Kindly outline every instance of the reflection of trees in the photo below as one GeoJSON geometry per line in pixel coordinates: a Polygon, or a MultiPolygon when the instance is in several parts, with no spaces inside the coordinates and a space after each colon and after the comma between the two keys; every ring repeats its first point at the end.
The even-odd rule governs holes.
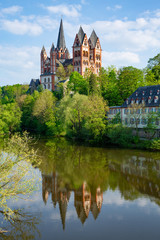
{"type": "Polygon", "coordinates": [[[0,211],[1,214],[4,219],[3,221],[3,225],[4,225],[3,229],[0,229],[0,239],[12,240],[19,239],[27,240],[31,239],[35,239],[35,234],[39,234],[38,235],[40,239],[40,233],[38,229],[37,230],[37,226],[39,223],[39,217],[37,216],[33,216],[32,214],[23,212],[22,210],[15,210],[13,215],[8,214],[8,212],[0,211]]]}
{"type": "MultiPolygon", "coordinates": [[[[54,141],[49,140],[46,144],[42,154],[44,158],[40,167],[43,174],[46,178],[53,175],[53,172],[57,177],[57,194],[52,195],[52,199],[55,207],[55,204],[60,195],[58,195],[60,191],[66,200],[64,209],[67,211],[67,205],[69,201],[69,197],[65,197],[73,190],[75,196],[74,203],[78,217],[83,224],[88,216],[89,211],[91,211],[95,219],[96,219],[100,211],[103,197],[102,196],[103,192],[110,188],[113,192],[118,189],[121,193],[121,196],[128,200],[134,201],[133,200],[143,196],[148,197],[157,204],[160,204],[160,184],[159,180],[160,176],[160,154],[151,152],[133,150],[113,149],[93,148],[81,146],[77,146],[69,143],[66,140],[54,141]],[[97,200],[98,193],[100,198],[99,205],[97,200]]],[[[43,197],[51,193],[48,186],[46,187],[47,191],[43,197]]],[[[52,181],[52,186],[52,190],[54,185],[52,181]]],[[[65,221],[63,220],[63,227],[65,221]]],[[[62,216],[61,209],[60,212],[62,216]]]]}

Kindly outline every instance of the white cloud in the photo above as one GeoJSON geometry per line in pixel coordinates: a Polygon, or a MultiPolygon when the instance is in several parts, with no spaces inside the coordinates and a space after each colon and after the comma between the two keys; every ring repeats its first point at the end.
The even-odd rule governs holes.
{"type": "Polygon", "coordinates": [[[0,52],[1,50],[0,59],[0,69],[3,69],[3,74],[1,71],[0,81],[0,85],[6,85],[6,81],[10,84],[29,82],[30,82],[31,78],[39,78],[40,72],[40,66],[39,68],[40,62],[39,64],[40,59],[39,58],[41,49],[37,47],[32,46],[32,47],[25,46],[23,47],[15,47],[11,46],[3,47],[5,46],[0,46],[0,52]]]}
{"type": "Polygon", "coordinates": [[[20,6],[12,6],[8,8],[4,8],[0,10],[1,13],[4,14],[15,14],[22,11],[24,9],[20,6]]]}
{"type": "Polygon", "coordinates": [[[81,0],[81,4],[84,5],[88,5],[89,3],[85,0],[81,0]]]}
{"type": "Polygon", "coordinates": [[[115,5],[115,9],[121,9],[123,7],[120,5],[115,5]]]}
{"type": "Polygon", "coordinates": [[[118,67],[120,67],[137,64],[137,66],[140,62],[140,59],[138,54],[131,52],[111,52],[103,51],[102,55],[103,59],[102,60],[103,66],[114,65],[118,67]]]}
{"type": "Polygon", "coordinates": [[[112,7],[108,6],[106,8],[107,11],[113,11],[122,9],[122,6],[120,5],[116,5],[112,7]]]}
{"type": "Polygon", "coordinates": [[[18,35],[22,35],[26,34],[36,36],[41,34],[42,32],[42,27],[36,23],[34,22],[30,22],[25,20],[21,20],[21,21],[16,19],[14,20],[13,21],[4,19],[0,21],[0,28],[11,33],[18,35]]]}
{"type": "Polygon", "coordinates": [[[45,7],[48,11],[55,14],[59,14],[69,17],[79,17],[80,15],[81,5],[71,5],[59,4],[61,5],[51,6],[45,7]]]}

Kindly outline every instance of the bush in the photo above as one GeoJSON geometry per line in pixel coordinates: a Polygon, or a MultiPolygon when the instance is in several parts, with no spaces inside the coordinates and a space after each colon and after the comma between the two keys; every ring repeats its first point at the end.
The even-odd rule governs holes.
{"type": "Polygon", "coordinates": [[[159,139],[156,139],[152,140],[149,147],[147,148],[154,150],[160,150],[160,140],[159,139]]]}
{"type": "Polygon", "coordinates": [[[110,143],[124,147],[131,147],[134,142],[134,140],[132,134],[132,130],[129,128],[125,127],[120,124],[110,124],[112,125],[108,125],[107,132],[108,133],[106,133],[110,143]]]}

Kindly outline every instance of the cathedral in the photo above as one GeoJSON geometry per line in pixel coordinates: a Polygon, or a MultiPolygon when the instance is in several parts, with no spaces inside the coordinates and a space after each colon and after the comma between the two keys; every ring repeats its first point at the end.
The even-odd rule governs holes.
{"type": "Polygon", "coordinates": [[[98,75],[100,70],[102,61],[101,52],[102,52],[100,42],[94,30],[93,30],[89,39],[88,39],[81,26],[78,33],[76,34],[72,48],[73,50],[73,58],[70,58],[69,52],[66,46],[64,34],[63,23],[62,19],[61,19],[58,37],[57,44],[56,48],[53,43],[50,50],[50,55],[48,58],[44,45],[41,51],[41,70],[40,81],[44,89],[53,90],[54,92],[55,87],[59,80],[56,74],[57,68],[62,64],[66,69],[68,65],[73,65],[73,70],[78,72],[82,75],[84,75],[86,69],[91,69],[92,72],[98,75]]]}

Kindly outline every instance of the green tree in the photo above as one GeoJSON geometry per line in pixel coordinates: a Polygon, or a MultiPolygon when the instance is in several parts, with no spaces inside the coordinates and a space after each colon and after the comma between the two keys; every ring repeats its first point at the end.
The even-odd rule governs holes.
{"type": "Polygon", "coordinates": [[[12,135],[11,139],[7,139],[7,141],[4,145],[3,150],[0,151],[0,205],[1,213],[5,214],[7,217],[12,216],[16,212],[7,205],[7,200],[11,199],[15,199],[25,195],[29,194],[35,189],[34,182],[33,166],[38,166],[39,160],[38,162],[37,156],[34,150],[30,147],[31,141],[25,132],[21,138],[18,134],[12,135]]]}
{"type": "Polygon", "coordinates": [[[88,95],[88,83],[84,77],[83,79],[83,76],[76,71],[75,71],[71,73],[69,81],[67,85],[67,88],[68,92],[74,92],[74,93],[78,92],[80,94],[88,95]]]}
{"type": "Polygon", "coordinates": [[[148,68],[151,69],[156,66],[159,65],[160,65],[160,53],[158,54],[154,57],[149,59],[148,64],[148,68]]]}
{"type": "Polygon", "coordinates": [[[95,95],[96,96],[90,96],[90,97],[76,93],[72,98],[70,96],[66,96],[61,102],[60,107],[60,111],[62,114],[61,116],[65,125],[65,128],[68,136],[75,137],[81,139],[86,139],[84,140],[91,139],[97,141],[101,138],[105,130],[105,120],[106,108],[106,104],[102,98],[95,95]]]}
{"type": "Polygon", "coordinates": [[[59,67],[57,68],[56,75],[57,76],[59,80],[64,80],[66,77],[66,72],[62,64],[59,62],[59,67]]]}
{"type": "Polygon", "coordinates": [[[17,103],[10,103],[6,104],[0,105],[0,118],[1,122],[0,129],[0,133],[1,135],[10,134],[12,133],[20,130],[21,118],[22,113],[17,103]]]}
{"type": "Polygon", "coordinates": [[[92,95],[96,94],[100,94],[100,85],[98,83],[97,76],[93,73],[91,73],[88,79],[89,85],[89,94],[92,95]]]}
{"type": "Polygon", "coordinates": [[[47,134],[48,135],[52,135],[54,134],[56,130],[55,117],[55,106],[56,100],[52,93],[48,90],[43,90],[45,91],[41,92],[35,102],[33,109],[33,116],[35,116],[37,120],[37,130],[41,133],[47,134]]]}
{"type": "Polygon", "coordinates": [[[144,80],[143,71],[139,69],[135,68],[131,66],[127,67],[124,67],[119,70],[118,83],[119,95],[120,95],[122,99],[121,104],[135,91],[138,87],[143,86],[144,82],[144,80]]]}

